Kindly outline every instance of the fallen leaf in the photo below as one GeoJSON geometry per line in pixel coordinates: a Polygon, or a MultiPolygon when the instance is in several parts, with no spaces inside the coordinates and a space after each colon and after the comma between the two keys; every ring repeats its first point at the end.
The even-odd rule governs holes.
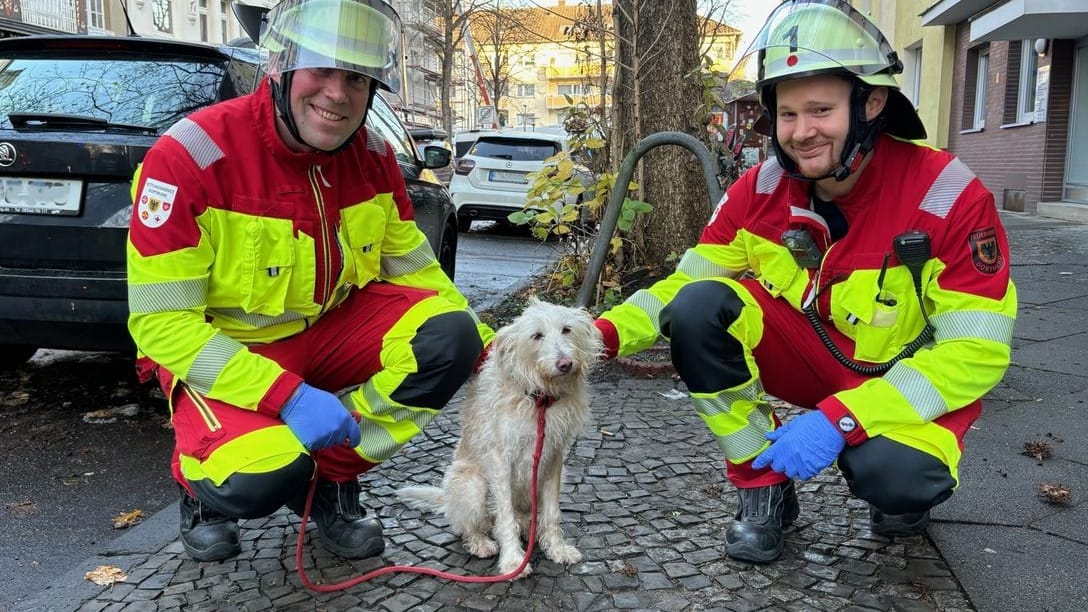
{"type": "Polygon", "coordinates": [[[137,525],[143,520],[144,514],[141,509],[136,509],[129,512],[123,512],[114,518],[112,524],[115,529],[123,529],[137,525]]]}
{"type": "Polygon", "coordinates": [[[24,391],[14,391],[6,395],[7,396],[1,401],[8,406],[19,406],[29,402],[29,394],[24,391]]]}
{"type": "Polygon", "coordinates": [[[119,568],[114,566],[100,565],[94,570],[85,573],[85,579],[89,580],[100,586],[110,586],[117,582],[122,582],[127,580],[127,574],[119,568]]]}
{"type": "Polygon", "coordinates": [[[9,504],[8,503],[7,507],[11,514],[18,516],[25,516],[37,512],[37,506],[32,500],[24,500],[9,504]]]}
{"type": "Polygon", "coordinates": [[[1056,504],[1067,504],[1072,500],[1072,495],[1070,489],[1061,484],[1045,483],[1039,486],[1039,494],[1047,503],[1056,504]]]}
{"type": "Polygon", "coordinates": [[[1035,458],[1040,461],[1042,461],[1050,458],[1052,453],[1051,447],[1047,442],[1039,440],[1035,440],[1024,443],[1024,449],[1020,454],[1035,458]]]}

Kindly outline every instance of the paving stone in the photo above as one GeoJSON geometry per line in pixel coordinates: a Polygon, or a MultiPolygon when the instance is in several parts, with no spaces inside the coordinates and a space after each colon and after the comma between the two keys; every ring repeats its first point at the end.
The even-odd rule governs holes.
{"type": "MultiPolygon", "coordinates": [[[[466,583],[401,572],[333,593],[315,593],[303,588],[294,563],[300,519],[285,509],[267,518],[243,521],[243,555],[221,563],[197,563],[187,558],[176,538],[129,569],[131,584],[120,583],[70,607],[88,611],[312,610],[411,612],[453,610],[562,612],[607,610],[670,611],[748,610],[835,611],[855,610],[969,612],[972,605],[927,537],[884,539],[869,533],[868,503],[852,498],[841,476],[831,469],[797,486],[803,512],[786,537],[786,552],[776,564],[755,565],[726,558],[721,541],[736,509],[735,490],[722,474],[720,452],[697,416],[662,401],[657,393],[673,388],[673,382],[604,378],[594,384],[594,404],[613,407],[612,411],[599,410],[569,456],[567,473],[560,490],[563,530],[586,558],[570,567],[550,562],[537,551],[532,575],[512,582],[466,583]]],[[[320,547],[312,531],[304,543],[303,567],[312,582],[326,584],[344,581],[386,565],[407,564],[474,576],[493,575],[495,560],[469,556],[443,516],[406,508],[394,495],[405,484],[440,483],[459,431],[456,419],[460,396],[419,436],[381,468],[363,476],[363,503],[385,526],[388,547],[381,558],[346,563],[320,547]]]]}

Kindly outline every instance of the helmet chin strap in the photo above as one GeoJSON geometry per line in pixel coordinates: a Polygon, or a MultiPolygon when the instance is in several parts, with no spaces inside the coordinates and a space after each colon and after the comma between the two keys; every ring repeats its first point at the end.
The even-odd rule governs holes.
{"type": "Polygon", "coordinates": [[[884,126],[884,119],[882,115],[875,118],[871,121],[866,121],[866,104],[872,88],[854,79],[851,90],[850,125],[838,166],[829,172],[819,177],[809,177],[801,174],[797,165],[786,153],[779,143],[777,136],[777,126],[773,111],[769,110],[774,107],[773,91],[764,98],[769,101],[764,111],[768,116],[770,125],[772,144],[777,158],[787,175],[797,179],[815,182],[830,178],[840,182],[845,180],[859,168],[867,153],[873,149],[876,137],[884,126]]]}
{"type": "Polygon", "coordinates": [[[291,136],[300,143],[316,151],[331,154],[338,152],[350,146],[355,136],[363,127],[377,91],[377,80],[371,80],[367,103],[360,126],[339,146],[332,150],[323,150],[309,143],[301,136],[290,105],[290,91],[292,86],[294,71],[288,71],[280,76],[281,84],[270,78],[271,91],[274,103],[291,136]]]}

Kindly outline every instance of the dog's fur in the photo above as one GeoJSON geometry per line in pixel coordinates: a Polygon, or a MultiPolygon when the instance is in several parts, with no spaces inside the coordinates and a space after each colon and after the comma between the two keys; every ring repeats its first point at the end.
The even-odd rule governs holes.
{"type": "MultiPolygon", "coordinates": [[[[587,375],[604,349],[589,311],[556,305],[534,299],[519,317],[498,331],[478,375],[471,381],[460,414],[461,435],[441,487],[409,487],[398,490],[398,496],[411,506],[443,513],[470,553],[483,559],[499,553],[497,572],[502,575],[517,569],[524,557],[522,537],[528,537],[531,470],[537,435],[537,399],[542,394],[555,402],[546,409],[546,434],[538,469],[538,511],[537,540],[546,556],[556,563],[569,564],[580,562],[582,554],[565,540],[560,523],[559,494],[565,456],[588,420],[587,375]]],[[[520,576],[528,575],[532,568],[527,564],[520,576]]]]}

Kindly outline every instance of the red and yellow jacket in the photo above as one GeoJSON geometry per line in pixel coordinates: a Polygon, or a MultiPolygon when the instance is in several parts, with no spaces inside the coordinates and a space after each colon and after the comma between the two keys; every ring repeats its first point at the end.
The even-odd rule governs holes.
{"type": "MultiPolygon", "coordinates": [[[[277,135],[273,102],[267,82],[254,93],[206,108],[176,123],[149,151],[132,181],[134,205],[127,250],[130,315],[128,328],[142,356],[168,370],[201,394],[241,407],[274,414],[302,380],[272,361],[249,351],[246,345],[276,341],[301,332],[345,299],[351,289],[377,280],[432,290],[471,313],[468,302],[440,268],[424,234],[418,229],[402,175],[390,146],[380,137],[362,128],[349,147],[336,153],[295,153],[277,135]]],[[[481,338],[489,341],[492,330],[480,323],[481,338]]]]}
{"type": "Polygon", "coordinates": [[[936,330],[934,342],[893,366],[886,374],[828,397],[817,405],[834,423],[849,412],[861,426],[845,436],[853,445],[904,423],[926,423],[977,400],[1000,381],[1009,365],[1012,333],[1017,305],[1015,289],[1009,277],[1008,242],[991,194],[963,163],[948,153],[882,135],[856,185],[848,195],[835,201],[849,224],[846,235],[828,246],[818,270],[801,268],[781,240],[785,230],[806,226],[820,238],[819,225],[810,212],[809,182],[788,177],[774,158],[752,169],[732,185],[716,209],[697,244],[686,252],[674,273],[601,316],[615,327],[604,334],[621,356],[651,346],[660,335],[658,315],[683,285],[697,279],[735,278],[748,271],[771,293],[801,310],[805,299],[815,290],[819,316],[854,341],[853,359],[868,362],[885,362],[897,354],[925,327],[910,272],[892,253],[892,238],[909,230],[922,230],[931,237],[931,257],[922,270],[923,303],[936,330]],[[877,301],[879,273],[887,255],[889,259],[877,301]]]}

